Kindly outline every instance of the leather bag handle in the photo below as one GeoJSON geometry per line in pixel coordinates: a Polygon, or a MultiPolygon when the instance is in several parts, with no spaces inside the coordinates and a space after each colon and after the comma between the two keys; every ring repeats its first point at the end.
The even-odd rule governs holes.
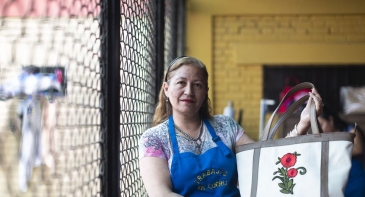
{"type": "MultiPolygon", "coordinates": [[[[279,108],[287,99],[296,93],[301,89],[314,88],[313,84],[309,82],[304,82],[295,86],[290,90],[287,93],[282,99],[281,101],[273,113],[265,126],[261,140],[262,141],[267,141],[268,139],[272,139],[279,125],[291,115],[304,103],[308,100],[309,96],[310,95],[306,95],[294,103],[286,110],[284,114],[281,115],[274,126],[272,130],[270,130],[273,120],[276,115],[279,108]]],[[[315,107],[314,105],[314,109],[315,111],[315,107]]],[[[314,116],[315,118],[316,120],[316,116],[314,116]]],[[[318,127],[318,122],[317,125],[318,127]]]]}
{"type": "MultiPolygon", "coordinates": [[[[320,125],[317,118],[315,106],[315,102],[313,101],[311,102],[310,111],[310,118],[312,133],[313,134],[320,135],[318,134],[323,133],[322,127],[320,125]]],[[[356,130],[356,125],[355,128],[356,130]]]]}
{"type": "Polygon", "coordinates": [[[291,105],[290,106],[278,119],[274,126],[272,128],[269,133],[269,138],[267,139],[273,139],[279,126],[288,118],[303,104],[309,99],[309,95],[305,95],[291,105]]]}

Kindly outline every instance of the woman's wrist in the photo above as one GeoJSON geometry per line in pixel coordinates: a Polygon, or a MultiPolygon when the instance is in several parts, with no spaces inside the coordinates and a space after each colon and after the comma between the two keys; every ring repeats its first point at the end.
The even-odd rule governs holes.
{"type": "Polygon", "coordinates": [[[299,135],[299,133],[297,129],[297,123],[294,127],[294,129],[290,131],[287,135],[287,137],[295,137],[299,135]]]}
{"type": "Polygon", "coordinates": [[[306,134],[310,126],[310,125],[309,121],[308,123],[305,123],[301,121],[296,125],[296,130],[297,128],[298,135],[302,135],[306,134]]]}
{"type": "Polygon", "coordinates": [[[308,129],[310,125],[302,122],[298,122],[300,123],[295,124],[293,129],[287,134],[287,137],[293,137],[306,134],[308,129]]]}

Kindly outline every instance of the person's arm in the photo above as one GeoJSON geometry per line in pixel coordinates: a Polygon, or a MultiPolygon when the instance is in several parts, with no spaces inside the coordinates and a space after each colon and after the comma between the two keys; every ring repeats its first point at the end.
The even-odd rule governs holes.
{"type": "MultiPolygon", "coordinates": [[[[361,155],[363,152],[363,134],[361,130],[357,129],[355,138],[354,139],[354,144],[352,152],[352,156],[354,156],[361,155]]],[[[349,132],[354,133],[355,133],[355,129],[353,129],[349,132]]]]}
{"type": "Polygon", "coordinates": [[[236,146],[244,145],[245,144],[254,143],[255,141],[250,138],[246,133],[243,133],[243,134],[236,143],[236,146]]]}
{"type": "Polygon", "coordinates": [[[167,161],[164,159],[156,157],[145,157],[140,159],[140,170],[142,179],[149,197],[182,197],[178,194],[172,192],[172,185],[167,161]]]}

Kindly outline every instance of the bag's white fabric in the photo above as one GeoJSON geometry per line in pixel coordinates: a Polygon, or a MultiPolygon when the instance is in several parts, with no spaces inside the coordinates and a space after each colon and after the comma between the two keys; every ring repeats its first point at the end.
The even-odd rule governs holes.
{"type": "Polygon", "coordinates": [[[242,197],[256,196],[261,197],[303,196],[308,197],[308,196],[319,197],[325,191],[321,191],[321,179],[323,179],[321,170],[322,160],[322,156],[328,157],[328,176],[327,180],[328,196],[333,197],[342,197],[344,189],[346,185],[349,171],[351,166],[351,160],[352,142],[344,140],[338,141],[329,141],[328,155],[322,151],[322,142],[305,142],[312,140],[305,136],[298,136],[296,140],[295,144],[285,146],[285,141],[293,141],[291,138],[275,140],[277,142],[271,146],[266,143],[261,145],[270,147],[255,148],[244,151],[238,152],[236,156],[237,160],[240,192],[242,197]],[[282,188],[278,184],[283,182],[278,178],[274,178],[279,174],[273,174],[280,168],[287,170],[293,168],[297,169],[297,174],[292,178],[294,186],[291,194],[281,193],[282,188]],[[296,156],[296,164],[286,169],[281,163],[276,164],[280,158],[289,153],[296,153],[301,155],[296,156]],[[254,162],[254,149],[259,149],[259,158],[258,162],[254,162]],[[257,179],[255,183],[251,182],[255,179],[253,173],[257,173],[257,179]],[[302,176],[299,171],[303,171],[305,167],[305,172],[302,176]],[[254,165],[258,165],[258,170],[254,170],[254,165]],[[256,192],[251,190],[256,188],[256,192]],[[277,144],[284,144],[284,145],[276,145],[277,144]],[[299,143],[303,141],[306,143],[299,143]]]}
{"type": "MultiPolygon", "coordinates": [[[[354,134],[345,132],[327,133],[321,133],[316,119],[314,102],[312,102],[311,111],[311,124],[313,134],[273,140],[273,132],[295,109],[288,109],[290,112],[283,114],[283,118],[279,117],[274,129],[270,131],[272,116],[266,125],[263,138],[261,141],[237,147],[236,152],[240,192],[242,197],[281,197],[285,196],[296,197],[343,197],[344,189],[347,183],[349,173],[351,166],[351,153],[353,145],[354,134]]],[[[313,84],[300,84],[299,89],[313,84]]],[[[310,97],[307,95],[301,102],[310,97]]],[[[300,106],[300,102],[292,105],[300,106]]],[[[299,87],[293,87],[294,91],[299,87]]],[[[273,113],[274,116],[277,110],[273,113]]]]}

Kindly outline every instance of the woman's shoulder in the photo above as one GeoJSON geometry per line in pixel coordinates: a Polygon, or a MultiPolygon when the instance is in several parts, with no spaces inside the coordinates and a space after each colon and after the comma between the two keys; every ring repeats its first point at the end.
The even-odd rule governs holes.
{"type": "Polygon", "coordinates": [[[167,120],[159,124],[149,128],[144,132],[143,131],[142,138],[150,136],[161,136],[161,137],[166,135],[168,132],[168,122],[167,120]]]}
{"type": "Polygon", "coordinates": [[[140,138],[139,143],[139,150],[140,158],[145,157],[159,157],[165,159],[169,158],[170,153],[168,147],[169,141],[168,126],[167,121],[166,121],[150,128],[145,131],[140,138]]]}
{"type": "Polygon", "coordinates": [[[154,146],[160,146],[160,145],[164,146],[168,144],[169,140],[168,124],[166,120],[165,122],[159,124],[148,129],[141,135],[140,140],[139,138],[140,144],[145,144],[143,145],[147,147],[154,146]]]}
{"type": "Polygon", "coordinates": [[[210,122],[215,129],[220,130],[227,130],[228,128],[236,130],[239,126],[237,122],[232,118],[224,115],[214,115],[210,120],[210,122]]]}
{"type": "Polygon", "coordinates": [[[230,124],[235,123],[235,120],[233,118],[223,115],[220,114],[216,115],[212,116],[212,117],[209,121],[213,124],[228,124],[226,123],[230,124]]]}
{"type": "Polygon", "coordinates": [[[224,115],[214,115],[211,122],[212,126],[217,134],[218,135],[220,136],[225,144],[232,149],[233,146],[237,140],[241,137],[244,132],[243,128],[232,118],[224,115]]]}

